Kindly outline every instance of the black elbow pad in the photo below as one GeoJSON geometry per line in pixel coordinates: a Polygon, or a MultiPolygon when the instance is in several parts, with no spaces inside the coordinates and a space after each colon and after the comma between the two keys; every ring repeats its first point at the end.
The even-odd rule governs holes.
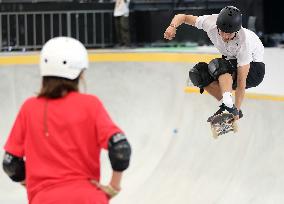
{"type": "Polygon", "coordinates": [[[25,180],[25,160],[24,162],[23,158],[17,157],[11,154],[6,152],[4,156],[3,163],[3,169],[4,171],[13,181],[18,182],[25,180]]]}
{"type": "Polygon", "coordinates": [[[131,151],[131,147],[124,134],[119,133],[114,135],[109,139],[108,145],[109,157],[111,164],[113,170],[121,172],[128,168],[130,161],[131,151]]]}

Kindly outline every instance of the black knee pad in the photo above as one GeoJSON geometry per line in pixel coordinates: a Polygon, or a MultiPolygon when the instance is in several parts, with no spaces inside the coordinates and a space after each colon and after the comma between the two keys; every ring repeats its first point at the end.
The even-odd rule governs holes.
{"type": "Polygon", "coordinates": [[[208,70],[208,64],[204,62],[200,62],[194,66],[189,72],[189,78],[195,87],[196,86],[200,88],[203,88],[207,86],[214,81],[214,79],[210,74],[208,70]]]}
{"type": "Polygon", "coordinates": [[[218,79],[220,75],[227,73],[231,73],[232,71],[230,63],[226,60],[221,58],[218,58],[211,60],[208,65],[208,70],[211,76],[216,80],[218,79]]]}

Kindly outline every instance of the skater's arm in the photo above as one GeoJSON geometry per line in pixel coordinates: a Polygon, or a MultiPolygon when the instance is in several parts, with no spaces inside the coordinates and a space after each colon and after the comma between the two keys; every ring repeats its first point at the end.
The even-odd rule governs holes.
{"type": "Polygon", "coordinates": [[[182,24],[185,23],[190,25],[195,26],[196,20],[199,17],[197,16],[182,14],[178,14],[176,15],[175,15],[170,24],[171,27],[175,27],[176,28],[182,24]]]}
{"type": "Polygon", "coordinates": [[[248,64],[246,65],[245,65],[238,67],[237,80],[237,87],[235,93],[235,105],[239,111],[244,98],[246,85],[246,79],[249,71],[250,65],[248,64]]]}
{"type": "Polygon", "coordinates": [[[110,161],[113,171],[111,179],[108,186],[107,185],[106,191],[110,196],[111,197],[115,196],[121,190],[121,186],[122,172],[126,170],[129,166],[131,153],[131,147],[128,141],[123,133],[117,133],[110,138],[108,144],[109,157],[110,161]],[[110,192],[107,191],[110,190],[110,192]]]}
{"type": "Polygon", "coordinates": [[[176,30],[181,24],[185,23],[190,25],[195,26],[196,22],[196,19],[199,17],[197,16],[181,14],[176,14],[178,15],[175,15],[170,24],[166,30],[164,34],[164,38],[170,40],[171,40],[175,37],[176,31],[176,30]]]}
{"type": "Polygon", "coordinates": [[[21,182],[19,183],[24,187],[26,187],[26,180],[25,180],[21,182]]]}
{"type": "Polygon", "coordinates": [[[109,198],[113,198],[115,196],[120,192],[121,188],[121,183],[123,171],[124,171],[128,168],[130,161],[131,151],[131,147],[128,141],[123,133],[117,133],[110,138],[108,144],[109,157],[110,161],[113,171],[111,179],[108,185],[106,186],[101,184],[97,181],[95,180],[91,180],[91,183],[95,184],[98,188],[102,189],[108,196],[109,198]]]}
{"type": "Polygon", "coordinates": [[[108,185],[103,185],[99,183],[99,182],[95,180],[91,180],[91,183],[95,185],[99,188],[106,193],[109,198],[113,198],[115,196],[120,192],[121,188],[121,186],[122,172],[113,171],[112,175],[111,180],[108,185]]]}
{"type": "Polygon", "coordinates": [[[99,188],[106,193],[106,194],[110,199],[117,195],[120,191],[121,190],[121,186],[122,172],[113,171],[111,179],[108,185],[104,185],[100,184],[97,180],[91,179],[90,182],[95,185],[99,188]]]}
{"type": "Polygon", "coordinates": [[[25,162],[24,158],[20,157],[17,156],[8,152],[5,152],[4,156],[3,163],[2,162],[4,172],[9,176],[12,181],[17,182],[25,182],[26,173],[25,162]]]}
{"type": "Polygon", "coordinates": [[[122,174],[123,174],[122,172],[114,171],[113,171],[111,179],[109,185],[113,188],[115,189],[113,190],[120,191],[121,189],[121,184],[122,174]]]}

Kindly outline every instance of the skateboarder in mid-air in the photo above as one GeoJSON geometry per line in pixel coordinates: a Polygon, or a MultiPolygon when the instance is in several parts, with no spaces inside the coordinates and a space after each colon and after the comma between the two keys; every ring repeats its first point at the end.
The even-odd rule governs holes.
{"type": "Polygon", "coordinates": [[[205,90],[217,99],[221,104],[218,111],[208,118],[208,123],[212,120],[214,116],[224,112],[226,110],[234,115],[235,120],[240,119],[243,115],[240,109],[245,93],[245,89],[258,86],[263,80],[265,73],[265,65],[263,61],[264,48],[260,40],[256,34],[249,30],[242,27],[242,14],[238,8],[231,6],[227,6],[221,10],[219,14],[197,16],[181,14],[175,15],[164,34],[164,38],[171,40],[174,38],[178,27],[184,23],[194,26],[205,31],[212,42],[222,55],[222,58],[217,58],[212,60],[208,64],[204,62],[200,62],[193,67],[189,72],[189,78],[194,85],[200,88],[201,93],[205,90]],[[232,95],[232,90],[235,90],[235,103],[233,102],[232,95]]]}

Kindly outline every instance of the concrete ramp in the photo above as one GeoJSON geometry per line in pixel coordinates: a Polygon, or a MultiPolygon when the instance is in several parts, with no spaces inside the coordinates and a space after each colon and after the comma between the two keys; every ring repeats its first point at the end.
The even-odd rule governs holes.
{"type": "MultiPolygon", "coordinates": [[[[193,64],[179,63],[156,63],[136,62],[104,63],[93,63],[86,74],[86,92],[98,95],[102,100],[115,121],[127,134],[133,148],[133,154],[131,166],[125,174],[122,185],[123,191],[110,203],[117,204],[242,204],[277,204],[284,203],[284,139],[283,126],[284,102],[246,99],[243,105],[244,118],[239,121],[239,133],[225,135],[216,140],[212,138],[210,128],[206,121],[208,116],[216,111],[218,104],[210,95],[189,94],[184,92],[185,83],[188,69],[193,64]]],[[[38,90],[39,83],[37,66],[13,67],[9,66],[0,68],[1,81],[0,86],[0,115],[1,119],[0,128],[1,137],[0,144],[3,145],[19,106],[25,98],[38,90]]],[[[1,171],[0,178],[0,203],[7,203],[11,204],[26,203],[25,191],[21,187],[11,183],[1,171]]],[[[102,154],[102,183],[107,182],[110,174],[109,165],[106,154],[102,154]]]]}

